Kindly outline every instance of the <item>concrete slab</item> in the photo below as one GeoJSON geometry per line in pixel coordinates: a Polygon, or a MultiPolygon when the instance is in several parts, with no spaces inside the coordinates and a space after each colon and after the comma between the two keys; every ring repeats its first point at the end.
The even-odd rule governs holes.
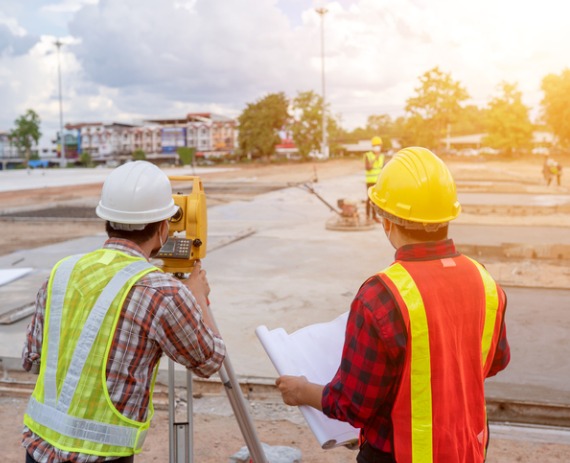
{"type": "Polygon", "coordinates": [[[476,244],[480,246],[489,245],[495,245],[519,243],[534,245],[570,244],[570,234],[567,228],[563,227],[528,227],[500,225],[474,224],[464,224],[451,222],[450,227],[450,234],[458,243],[465,244],[476,244]]]}
{"type": "Polygon", "coordinates": [[[543,403],[544,402],[570,405],[570,385],[568,381],[570,377],[570,344],[567,337],[570,332],[570,290],[545,290],[505,287],[508,303],[506,320],[508,336],[512,353],[511,363],[506,370],[495,377],[488,380],[487,393],[494,397],[506,397],[519,400],[543,403]]]}
{"type": "MultiPolygon", "coordinates": [[[[366,278],[391,263],[394,253],[379,227],[369,231],[345,232],[326,230],[325,224],[332,214],[316,197],[299,188],[290,188],[258,196],[250,201],[240,201],[214,207],[209,210],[209,229],[208,248],[216,250],[209,253],[204,262],[212,289],[211,298],[213,312],[227,345],[231,360],[238,377],[261,381],[272,381],[276,374],[254,333],[256,326],[263,324],[270,328],[281,326],[290,332],[308,324],[331,320],[348,309],[353,296],[366,278]],[[223,247],[217,246],[243,230],[254,228],[256,233],[223,247]]],[[[536,400],[556,398],[570,405],[569,364],[570,345],[565,340],[570,327],[570,291],[506,288],[509,304],[507,320],[513,355],[513,362],[507,371],[490,381],[489,393],[505,396],[521,396],[536,400]]],[[[100,246],[105,237],[98,235],[0,257],[0,267],[33,267],[42,278],[59,258],[75,252],[87,252],[100,246]]],[[[356,175],[317,183],[314,188],[333,205],[339,197],[361,199],[360,177],[356,175]]],[[[27,320],[8,326],[0,326],[0,357],[16,358],[20,356],[27,320]]],[[[498,227],[487,229],[468,226],[453,226],[452,231],[458,244],[469,240],[496,242],[505,239],[498,227]]],[[[35,295],[39,283],[25,277],[17,282],[24,285],[28,296],[35,295]]],[[[525,240],[533,239],[533,232],[523,228],[505,234],[525,240]]],[[[568,237],[556,235],[554,239],[568,242],[568,237]]],[[[0,307],[5,298],[0,293],[0,307]]]]}
{"type": "MultiPolygon", "coordinates": [[[[570,204],[570,195],[564,194],[512,194],[500,193],[502,194],[488,193],[458,192],[458,201],[463,205],[501,205],[524,206],[538,207],[561,206],[570,204]]],[[[476,183],[480,185],[481,182],[476,183]]]]}
{"type": "MultiPolygon", "coordinates": [[[[112,169],[105,167],[98,168],[33,169],[0,170],[0,192],[39,188],[69,186],[83,184],[102,183],[108,175],[112,169]]],[[[162,169],[169,175],[200,175],[203,171],[211,172],[215,172],[231,170],[231,168],[223,167],[215,168],[207,167],[209,168],[196,167],[194,170],[190,167],[186,167],[166,168],[162,169]]]]}

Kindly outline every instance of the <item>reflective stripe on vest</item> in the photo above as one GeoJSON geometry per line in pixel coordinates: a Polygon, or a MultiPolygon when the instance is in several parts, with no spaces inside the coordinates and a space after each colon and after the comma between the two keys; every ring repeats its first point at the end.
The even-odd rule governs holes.
{"type": "MultiPolygon", "coordinates": [[[[61,262],[53,272],[49,308],[49,317],[46,321],[48,354],[46,362],[41,364],[44,370],[44,402],[39,401],[35,394],[31,397],[26,414],[26,423],[35,433],[34,422],[67,437],[113,446],[123,447],[126,455],[141,448],[147,433],[148,426],[144,423],[129,426],[102,422],[71,415],[67,412],[74,397],[89,355],[103,323],[116,297],[123,291],[130,280],[152,271],[155,267],[144,260],[124,255],[127,265],[123,266],[108,282],[99,295],[88,315],[73,353],[58,398],[56,376],[60,363],[59,354],[60,333],[64,301],[71,275],[76,264],[82,256],[74,256],[61,262]]],[[[101,261],[109,263],[118,254],[113,251],[103,251],[101,261]]],[[[106,455],[103,451],[94,453],[106,455]]],[[[53,445],[49,438],[42,436],[53,445]]]]}
{"type": "Polygon", "coordinates": [[[486,311],[485,321],[481,345],[482,355],[482,365],[485,369],[489,362],[489,354],[491,346],[493,342],[494,334],[496,330],[497,314],[499,304],[498,295],[495,282],[482,265],[472,259],[470,259],[479,271],[484,284],[487,310],[486,311]]]}
{"type": "Polygon", "coordinates": [[[376,183],[381,170],[383,166],[384,159],[384,155],[380,154],[377,159],[374,152],[369,151],[364,155],[367,160],[372,164],[372,169],[365,170],[366,184],[376,183]]]}
{"type": "MultiPolygon", "coordinates": [[[[408,330],[408,368],[409,379],[406,373],[410,385],[402,384],[400,393],[410,402],[403,405],[409,412],[410,437],[409,448],[400,456],[397,449],[394,449],[399,462],[430,463],[434,462],[434,427],[440,423],[434,423],[434,407],[432,385],[433,359],[430,347],[429,319],[424,304],[424,298],[409,271],[400,263],[395,263],[380,275],[395,295],[408,330]]],[[[481,331],[481,377],[487,370],[491,360],[489,356],[492,344],[497,340],[498,327],[496,326],[499,301],[497,288],[494,281],[482,266],[474,261],[463,259],[454,261],[454,265],[468,266],[472,262],[481,277],[485,303],[484,321],[481,331]]],[[[485,414],[483,396],[481,416],[485,414]]],[[[453,446],[455,442],[449,442],[448,446],[453,446]]],[[[446,405],[437,404],[439,408],[446,405]]],[[[465,269],[472,274],[473,270],[465,269]]],[[[394,433],[399,431],[395,428],[394,433]]]]}
{"type": "MultiPolygon", "coordinates": [[[[56,374],[56,367],[51,368],[50,365],[56,366],[58,362],[58,349],[60,342],[61,318],[62,312],[60,309],[51,315],[49,321],[49,328],[50,334],[47,339],[48,343],[48,351],[45,373],[45,404],[55,408],[57,399],[56,374]]],[[[51,304],[56,307],[63,307],[64,299],[66,290],[72,270],[75,265],[82,255],[74,255],[62,262],[58,268],[63,270],[55,273],[52,288],[52,300],[51,304]]]]}
{"type": "Polygon", "coordinates": [[[83,440],[91,441],[109,445],[118,446],[135,449],[140,448],[144,442],[148,429],[140,430],[123,426],[112,425],[84,419],[71,416],[37,401],[32,397],[28,405],[26,413],[36,422],[53,430],[61,434],[83,440]]]}

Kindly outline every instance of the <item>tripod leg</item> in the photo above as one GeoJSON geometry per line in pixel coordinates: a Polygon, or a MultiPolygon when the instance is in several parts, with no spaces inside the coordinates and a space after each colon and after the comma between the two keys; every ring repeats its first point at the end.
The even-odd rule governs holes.
{"type": "MultiPolygon", "coordinates": [[[[219,371],[220,377],[237,420],[241,431],[249,451],[253,463],[267,463],[267,460],[258,437],[250,415],[247,410],[245,400],[241,392],[241,389],[228,356],[226,355],[222,366],[219,371]]],[[[216,325],[211,309],[207,307],[211,321],[216,325]]]]}
{"type": "Polygon", "coordinates": [[[169,358],[168,372],[169,392],[169,463],[193,463],[193,416],[192,393],[192,374],[190,370],[186,370],[187,411],[187,420],[184,422],[176,422],[175,397],[175,385],[174,362],[169,358]]]}
{"type": "Polygon", "coordinates": [[[168,359],[168,399],[169,421],[169,463],[175,463],[176,459],[175,442],[174,432],[175,410],[175,403],[174,380],[174,362],[170,359],[168,359]]]}
{"type": "Polygon", "coordinates": [[[250,415],[247,410],[245,401],[231,364],[227,355],[219,372],[221,379],[245,441],[249,451],[253,463],[267,463],[266,457],[258,437],[250,415]]]}

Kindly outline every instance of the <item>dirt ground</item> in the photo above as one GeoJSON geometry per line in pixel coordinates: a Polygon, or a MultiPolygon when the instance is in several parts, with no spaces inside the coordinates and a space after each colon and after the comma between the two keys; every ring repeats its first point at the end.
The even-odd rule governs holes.
{"type": "MultiPolygon", "coordinates": [[[[322,451],[298,411],[282,405],[274,392],[264,396],[250,399],[252,414],[260,440],[270,445],[294,447],[302,450],[302,461],[306,463],[337,463],[354,461],[356,453],[346,448],[322,451]]],[[[564,176],[562,185],[545,187],[541,175],[541,159],[522,162],[495,162],[485,163],[456,160],[448,162],[461,191],[490,191],[500,193],[569,194],[570,182],[564,176]]],[[[245,444],[238,426],[225,397],[214,395],[194,399],[194,458],[197,463],[224,463],[245,444]]],[[[229,171],[201,175],[207,193],[209,183],[236,182],[286,183],[310,181],[316,175],[320,180],[360,172],[360,161],[334,161],[321,163],[242,167],[229,171]]],[[[101,223],[88,221],[79,223],[43,221],[33,222],[1,221],[0,256],[25,247],[31,248],[82,236],[104,232],[101,223]]],[[[509,439],[492,439],[487,461],[491,463],[506,462],[528,462],[559,463],[568,461],[570,446],[559,444],[535,442],[513,436],[509,439]]],[[[19,445],[22,416],[27,402],[26,396],[2,392],[0,386],[0,433],[2,437],[4,460],[8,462],[24,461],[24,453],[19,445]]],[[[0,193],[0,209],[26,207],[32,204],[52,205],[56,202],[84,199],[96,199],[100,192],[100,185],[88,185],[81,187],[75,187],[0,193]]],[[[168,462],[168,420],[166,407],[161,406],[157,411],[142,453],[136,459],[137,463],[168,462]]],[[[546,213],[530,210],[520,213],[528,225],[570,226],[567,214],[546,213]]],[[[519,284],[524,284],[533,277],[519,269],[523,263],[495,262],[486,264],[493,275],[497,269],[519,284]]],[[[545,276],[546,282],[558,278],[561,286],[568,285],[568,274],[560,278],[560,264],[532,261],[527,267],[545,276]]],[[[466,214],[460,219],[467,223],[513,223],[512,218],[488,212],[484,214],[466,214]]],[[[208,198],[209,207],[231,200],[231,195],[213,196],[208,198]]]]}

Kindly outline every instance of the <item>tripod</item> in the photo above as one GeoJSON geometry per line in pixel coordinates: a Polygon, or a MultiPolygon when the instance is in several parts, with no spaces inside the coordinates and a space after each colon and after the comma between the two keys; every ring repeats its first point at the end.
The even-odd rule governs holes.
{"type": "MultiPolygon", "coordinates": [[[[192,400],[192,374],[190,370],[186,370],[187,418],[186,422],[176,422],[175,418],[174,371],[174,362],[169,358],[168,372],[169,394],[169,448],[170,454],[169,463],[193,463],[193,428],[192,415],[193,411],[192,400]]],[[[220,378],[249,451],[253,463],[268,463],[258,437],[250,415],[247,409],[245,400],[228,356],[226,355],[219,373],[220,378]]],[[[215,321],[208,306],[210,318],[215,321]]]]}

